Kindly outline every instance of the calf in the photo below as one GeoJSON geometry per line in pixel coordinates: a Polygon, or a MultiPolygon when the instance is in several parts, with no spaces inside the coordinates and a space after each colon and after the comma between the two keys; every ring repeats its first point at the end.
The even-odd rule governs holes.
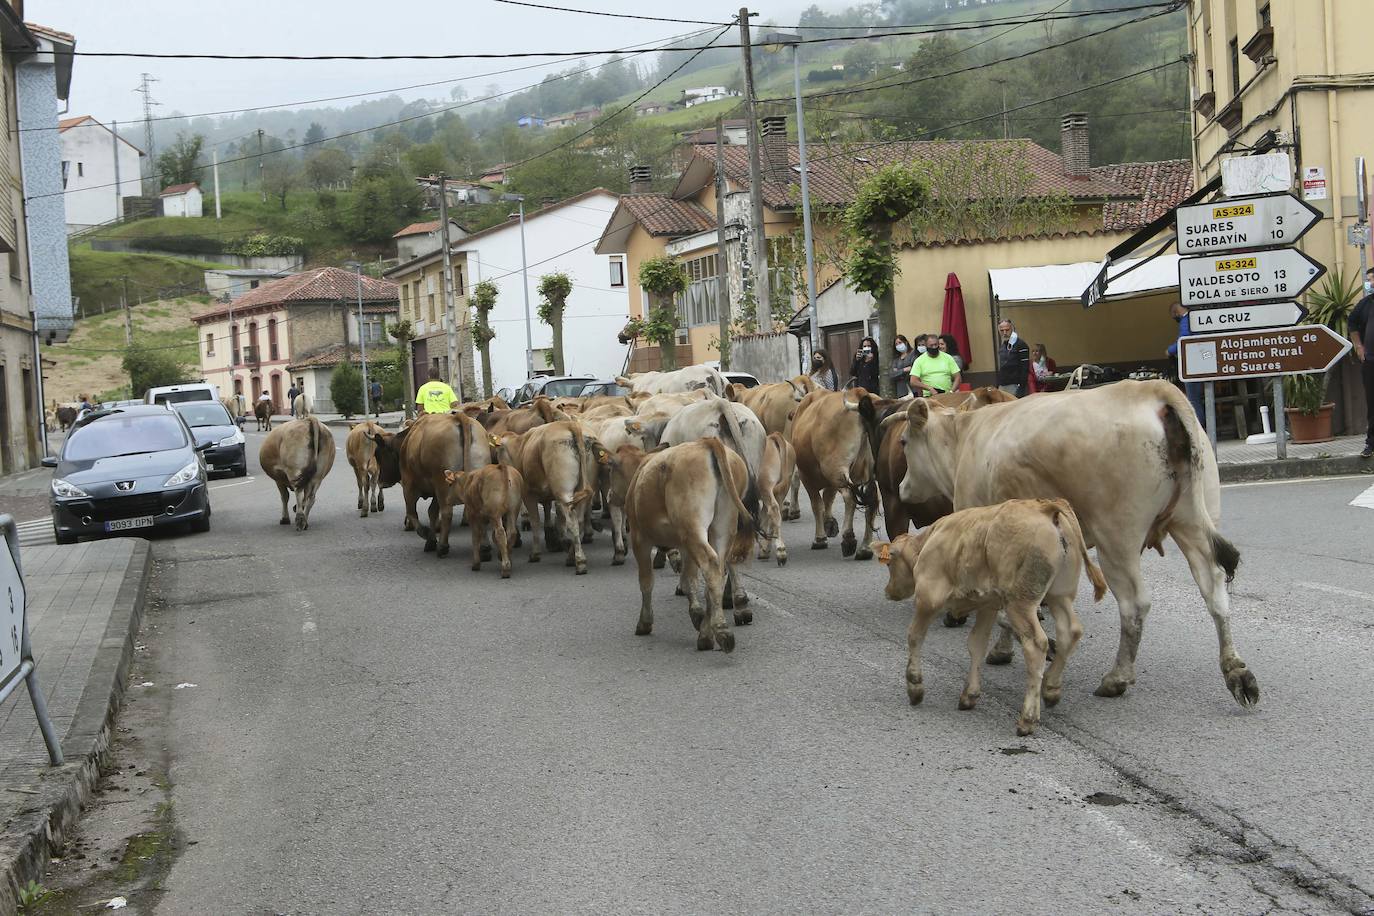
{"type": "Polygon", "coordinates": [[[288,492],[295,493],[295,527],[297,531],[308,530],[309,517],[320,484],[331,468],[335,457],[334,441],[328,428],[314,416],[290,421],[271,430],[260,449],[259,461],[264,473],[275,481],[278,487],[282,506],[280,524],[292,524],[288,512],[288,492]]]}
{"type": "Polygon", "coordinates": [[[1029,736],[1040,719],[1041,697],[1051,707],[1061,699],[1064,668],[1083,632],[1073,606],[1084,567],[1094,587],[1094,601],[1100,601],[1107,589],[1101,570],[1090,559],[1076,515],[1064,499],[1011,500],[992,506],[966,509],[942,518],[916,535],[904,534],[880,548],[880,562],[889,568],[886,596],[895,601],[915,596],[915,613],[908,631],[907,693],[912,706],[922,702],[924,691],[920,652],[931,621],[945,611],[962,618],[973,612],[976,621],[968,639],[970,667],[965,688],[959,699],[959,709],[973,709],[981,693],[980,670],[991,629],[1003,607],[1009,624],[1021,641],[1026,667],[1026,690],[1017,726],[1018,735],[1029,736]],[[1043,602],[1055,619],[1057,650],[1047,672],[1045,666],[1049,644],[1036,613],[1043,602]]]}
{"type": "Polygon", "coordinates": [[[603,448],[598,450],[597,459],[605,479],[605,489],[611,516],[613,551],[612,566],[624,565],[626,553],[626,534],[625,505],[630,483],[647,454],[642,447],[627,444],[621,446],[613,452],[603,448]]]}
{"type": "Polygon", "coordinates": [[[460,503],[465,507],[465,516],[472,534],[472,571],[480,571],[484,536],[489,525],[498,552],[502,578],[509,578],[511,574],[510,551],[517,535],[517,521],[524,497],[524,484],[520,473],[512,467],[493,463],[472,471],[445,471],[445,481],[450,485],[443,498],[447,507],[460,503]]]}
{"type": "Polygon", "coordinates": [[[380,470],[376,459],[377,441],[389,442],[393,434],[386,433],[375,421],[369,420],[352,426],[347,436],[345,449],[348,460],[354,471],[358,489],[357,507],[361,517],[368,517],[369,511],[378,512],[384,511],[384,496],[380,478],[380,470]]]}
{"type": "Polygon", "coordinates": [[[759,559],[766,559],[775,549],[777,565],[782,566],[787,563],[787,551],[782,537],[781,524],[783,516],[783,505],[790,484],[796,472],[796,460],[794,448],[779,432],[771,432],[767,437],[757,481],[764,512],[773,536],[769,538],[760,537],[759,559]]]}
{"type": "MultiPolygon", "coordinates": [[[[641,608],[635,635],[652,633],[653,547],[678,547],[682,555],[680,587],[689,599],[689,615],[698,632],[697,648],[705,651],[717,646],[724,652],[732,651],[736,640],[725,621],[723,599],[729,565],[747,559],[758,514],[757,495],[748,487],[748,473],[742,458],[713,436],[648,454],[628,484],[625,507],[641,593],[641,608]],[[705,579],[705,607],[695,588],[698,571],[705,579]]],[[[747,611],[735,610],[736,624],[748,623],[751,618],[747,611]]]]}

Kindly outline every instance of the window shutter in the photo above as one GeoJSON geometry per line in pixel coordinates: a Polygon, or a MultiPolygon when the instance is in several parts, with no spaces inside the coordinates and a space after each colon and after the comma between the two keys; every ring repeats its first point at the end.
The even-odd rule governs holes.
{"type": "MultiPolygon", "coordinates": [[[[13,200],[14,193],[22,193],[18,174],[11,171],[11,146],[15,141],[17,124],[13,118],[12,106],[10,102],[10,84],[4,73],[4,69],[0,68],[0,116],[6,129],[0,131],[0,175],[4,176],[0,183],[0,252],[18,253],[18,229],[13,200]]],[[[12,263],[11,274],[16,273],[12,263]]]]}

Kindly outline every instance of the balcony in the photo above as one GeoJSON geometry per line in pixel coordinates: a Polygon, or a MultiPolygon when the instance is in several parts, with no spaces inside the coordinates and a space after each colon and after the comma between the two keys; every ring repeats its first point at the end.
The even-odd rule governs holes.
{"type": "Polygon", "coordinates": [[[1240,127],[1243,115],[1241,98],[1238,94],[1231,101],[1217,116],[1217,120],[1228,132],[1233,133],[1240,127]]]}
{"type": "Polygon", "coordinates": [[[1272,26],[1266,25],[1257,31],[1253,37],[1242,47],[1242,52],[1250,59],[1257,64],[1261,64],[1272,55],[1274,44],[1274,32],[1272,26]]]}
{"type": "Polygon", "coordinates": [[[258,366],[262,363],[260,348],[255,346],[243,347],[243,364],[252,367],[258,366]]]}

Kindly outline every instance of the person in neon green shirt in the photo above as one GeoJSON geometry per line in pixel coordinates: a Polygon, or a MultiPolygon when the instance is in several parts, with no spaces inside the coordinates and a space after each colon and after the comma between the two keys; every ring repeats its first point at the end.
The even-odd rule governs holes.
{"type": "Polygon", "coordinates": [[[428,374],[429,381],[420,387],[416,394],[416,403],[421,414],[445,413],[457,406],[459,399],[451,387],[440,379],[440,373],[438,367],[430,367],[428,374]]]}
{"type": "Polygon", "coordinates": [[[939,339],[937,335],[928,335],[926,341],[926,350],[912,365],[910,379],[912,391],[922,396],[956,390],[961,382],[960,369],[953,357],[939,349],[939,339]]]}

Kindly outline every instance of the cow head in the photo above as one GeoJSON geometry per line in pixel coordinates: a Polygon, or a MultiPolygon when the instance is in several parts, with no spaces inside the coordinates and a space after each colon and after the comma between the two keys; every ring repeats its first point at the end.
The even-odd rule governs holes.
{"type": "Polygon", "coordinates": [[[913,597],[915,590],[915,569],[917,561],[931,529],[926,528],[916,534],[903,533],[889,543],[880,544],[877,555],[878,562],[888,568],[889,578],[884,590],[886,597],[895,601],[903,600],[913,597]]]}
{"type": "Polygon", "coordinates": [[[813,378],[807,375],[798,375],[789,380],[789,384],[799,392],[794,400],[800,401],[807,394],[818,389],[819,387],[813,378]]]}
{"type": "Polygon", "coordinates": [[[746,388],[740,383],[732,383],[726,386],[725,392],[725,396],[729,401],[736,402],[740,402],[740,396],[746,388]]]}
{"type": "Polygon", "coordinates": [[[899,409],[901,403],[892,399],[883,399],[862,389],[856,389],[857,400],[851,403],[847,394],[842,395],[845,410],[858,413],[875,463],[878,459],[883,433],[882,424],[885,419],[899,409]]]}
{"type": "Polygon", "coordinates": [[[906,425],[904,451],[907,463],[907,472],[899,486],[899,498],[906,503],[919,504],[935,499],[953,499],[954,468],[958,446],[957,418],[962,415],[955,410],[930,403],[928,399],[916,398],[908,405],[905,413],[906,425]]]}
{"type": "Polygon", "coordinates": [[[401,480],[400,465],[400,448],[402,443],[414,427],[413,424],[406,427],[396,434],[368,431],[367,436],[375,444],[374,455],[379,471],[379,485],[384,488],[397,484],[401,480]]]}

